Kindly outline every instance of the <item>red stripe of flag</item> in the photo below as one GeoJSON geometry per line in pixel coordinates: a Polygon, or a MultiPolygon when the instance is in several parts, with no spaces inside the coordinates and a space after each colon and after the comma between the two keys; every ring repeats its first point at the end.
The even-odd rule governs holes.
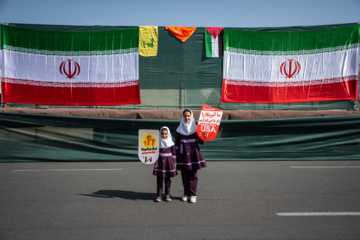
{"type": "Polygon", "coordinates": [[[344,80],[340,82],[324,84],[295,86],[260,86],[238,85],[226,84],[226,79],[223,79],[222,90],[222,97],[221,102],[268,103],[279,103],[302,102],[320,101],[343,100],[349,100],[358,99],[358,80],[347,80],[344,77],[344,80]]]}
{"type": "Polygon", "coordinates": [[[10,83],[2,81],[1,85],[3,94],[2,95],[4,103],[21,103],[32,104],[55,105],[114,105],[137,104],[141,104],[139,86],[139,82],[137,79],[137,85],[120,87],[90,87],[86,88],[82,87],[65,87],[43,86],[39,86],[19,84],[10,83]]]}

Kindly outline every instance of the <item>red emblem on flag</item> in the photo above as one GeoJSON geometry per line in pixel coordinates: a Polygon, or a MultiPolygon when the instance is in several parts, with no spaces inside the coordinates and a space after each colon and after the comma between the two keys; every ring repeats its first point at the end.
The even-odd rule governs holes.
{"type": "Polygon", "coordinates": [[[291,78],[295,75],[298,74],[301,68],[301,66],[299,62],[298,61],[294,61],[293,63],[293,59],[288,59],[288,61],[286,61],[281,64],[280,68],[280,72],[281,74],[286,76],[286,78],[291,78]],[[288,65],[287,63],[288,62],[288,65]]]}
{"type": "Polygon", "coordinates": [[[72,60],[68,60],[70,59],[67,60],[68,64],[66,64],[66,61],[63,61],[60,65],[59,71],[63,76],[65,74],[69,79],[74,78],[75,74],[77,77],[80,73],[80,65],[76,62],[72,63],[72,60]],[[72,67],[74,67],[73,69],[72,71],[72,67]]]}

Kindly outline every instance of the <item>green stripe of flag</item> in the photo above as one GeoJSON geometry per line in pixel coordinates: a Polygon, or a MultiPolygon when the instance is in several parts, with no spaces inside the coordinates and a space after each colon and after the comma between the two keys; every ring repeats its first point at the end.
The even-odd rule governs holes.
{"type": "Polygon", "coordinates": [[[204,27],[205,37],[205,45],[206,53],[206,57],[212,57],[212,36],[204,27]]]}
{"type": "Polygon", "coordinates": [[[63,31],[56,31],[38,30],[1,25],[1,49],[3,49],[4,45],[14,49],[34,49],[42,51],[44,50],[49,51],[63,51],[67,52],[90,51],[109,51],[113,50],[138,48],[139,28],[134,28],[106,31],[69,32],[63,31]]]}
{"type": "Polygon", "coordinates": [[[341,46],[349,46],[359,44],[359,24],[355,24],[342,27],[336,27],[328,29],[319,30],[315,30],[279,32],[251,31],[228,29],[224,28],[224,49],[230,48],[260,51],[294,51],[307,50],[331,48],[335,48],[341,46]]]}

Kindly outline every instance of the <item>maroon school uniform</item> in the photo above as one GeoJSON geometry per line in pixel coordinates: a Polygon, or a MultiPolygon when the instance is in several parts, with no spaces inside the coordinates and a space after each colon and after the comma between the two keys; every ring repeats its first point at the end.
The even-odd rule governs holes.
{"type": "Polygon", "coordinates": [[[197,173],[199,169],[206,167],[206,163],[202,154],[199,147],[199,144],[203,144],[203,140],[200,139],[197,134],[196,131],[197,126],[192,112],[190,109],[185,109],[182,114],[182,118],[180,124],[176,130],[175,141],[176,150],[177,170],[181,170],[181,173],[184,190],[184,195],[182,199],[183,201],[187,201],[188,197],[190,197],[190,202],[194,203],[196,202],[197,190],[198,177],[197,173]]]}
{"type": "Polygon", "coordinates": [[[170,195],[171,182],[171,177],[175,177],[178,174],[175,167],[176,159],[176,150],[174,144],[173,146],[166,148],[160,148],[159,155],[159,157],[154,166],[153,175],[157,176],[157,185],[156,190],[158,198],[159,197],[161,197],[163,192],[163,181],[165,184],[165,193],[166,195],[170,195]]]}
{"type": "Polygon", "coordinates": [[[159,158],[155,164],[153,172],[153,175],[164,178],[169,177],[174,177],[178,174],[175,168],[176,158],[176,150],[174,145],[168,148],[160,148],[159,154],[159,158]]]}
{"type": "Polygon", "coordinates": [[[198,144],[203,144],[203,140],[199,138],[196,132],[186,136],[176,132],[175,139],[175,144],[177,152],[177,159],[176,157],[177,165],[177,170],[197,170],[206,167],[206,163],[203,156],[201,152],[198,144]]]}
{"type": "Polygon", "coordinates": [[[203,144],[203,140],[199,138],[196,132],[187,136],[176,132],[175,139],[175,144],[177,152],[177,170],[181,170],[181,173],[184,190],[184,195],[189,196],[197,196],[197,190],[198,178],[197,171],[202,168],[206,168],[206,163],[203,156],[201,152],[198,143],[203,144]]]}

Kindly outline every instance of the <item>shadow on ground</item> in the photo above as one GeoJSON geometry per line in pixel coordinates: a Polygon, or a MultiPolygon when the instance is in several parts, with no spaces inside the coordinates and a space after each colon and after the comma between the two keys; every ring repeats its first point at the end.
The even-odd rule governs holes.
{"type": "MultiPolygon", "coordinates": [[[[80,194],[78,195],[84,196],[102,198],[120,198],[130,200],[152,200],[152,201],[156,198],[156,194],[154,193],[134,192],[134,191],[114,190],[100,190],[91,194],[80,194]]],[[[172,197],[172,199],[176,199],[180,200],[182,198],[176,197],[172,197]]]]}

